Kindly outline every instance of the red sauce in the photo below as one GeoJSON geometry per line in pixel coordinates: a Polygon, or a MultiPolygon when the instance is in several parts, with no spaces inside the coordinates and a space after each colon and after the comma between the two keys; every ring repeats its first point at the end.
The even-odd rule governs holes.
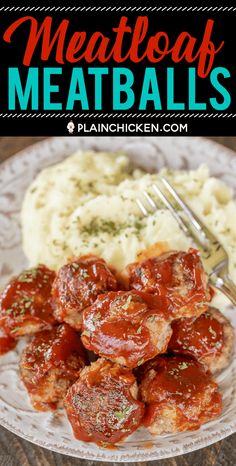
{"type": "Polygon", "coordinates": [[[129,435],[139,427],[144,413],[144,404],[133,397],[130,390],[135,383],[135,379],[133,375],[129,370],[113,364],[108,361],[99,360],[91,366],[69,390],[66,397],[65,402],[68,417],[70,421],[76,438],[88,442],[95,442],[101,446],[105,447],[111,443],[117,443],[129,435]]]}
{"type": "Polygon", "coordinates": [[[73,260],[61,268],[58,273],[53,288],[53,296],[57,306],[55,313],[56,316],[59,321],[66,321],[75,328],[81,329],[81,318],[80,314],[83,309],[91,305],[96,299],[98,295],[110,290],[117,290],[117,280],[103,259],[93,256],[83,256],[73,260]]]}
{"type": "Polygon", "coordinates": [[[68,389],[79,377],[81,370],[85,366],[87,359],[78,334],[66,324],[63,324],[50,330],[46,330],[39,333],[35,336],[30,344],[23,350],[20,366],[22,379],[29,393],[33,407],[37,410],[42,411],[53,410],[57,408],[58,404],[62,403],[68,389]]]}
{"type": "Polygon", "coordinates": [[[213,355],[220,354],[224,343],[224,338],[223,325],[215,318],[208,312],[195,319],[179,319],[173,322],[172,323],[172,327],[173,333],[167,349],[171,352],[187,354],[194,356],[198,359],[211,354],[213,355]]]}
{"type": "MultiPolygon", "coordinates": [[[[120,362],[116,359],[122,357],[126,361],[121,363],[131,368],[138,366],[158,353],[157,345],[153,343],[150,329],[146,327],[147,322],[151,325],[152,321],[157,320],[166,327],[168,313],[168,303],[165,298],[150,295],[136,291],[120,291],[116,292],[110,292],[105,295],[99,296],[93,306],[84,310],[83,317],[83,327],[82,340],[85,347],[104,357],[120,362]]],[[[169,333],[166,345],[163,349],[164,352],[170,337],[169,333]]],[[[163,327],[159,327],[161,332],[163,327]]]]}
{"type": "Polygon", "coordinates": [[[56,323],[53,312],[51,293],[52,284],[56,274],[43,265],[40,265],[36,268],[27,270],[23,272],[17,277],[12,279],[1,295],[0,300],[0,323],[8,334],[13,337],[17,337],[23,335],[33,333],[44,328],[48,328],[52,325],[56,323]]]}
{"type": "Polygon", "coordinates": [[[144,426],[149,426],[156,420],[158,420],[158,415],[164,406],[175,406],[177,415],[177,423],[179,428],[189,420],[193,428],[198,428],[204,422],[220,414],[222,406],[221,397],[216,383],[212,381],[209,371],[205,370],[204,366],[194,359],[189,358],[185,356],[161,356],[148,363],[145,369],[141,388],[143,399],[147,404],[147,409],[144,421],[144,426]],[[206,405],[205,391],[208,390],[208,404],[206,405]]]}
{"type": "Polygon", "coordinates": [[[183,307],[189,307],[210,300],[210,294],[207,288],[207,279],[198,252],[191,248],[188,252],[168,252],[156,257],[148,259],[139,264],[132,264],[128,266],[129,280],[129,284],[131,288],[149,293],[167,297],[171,301],[173,308],[173,312],[183,307]]]}
{"type": "Polygon", "coordinates": [[[75,371],[78,377],[81,369],[85,365],[86,359],[85,352],[81,343],[79,335],[65,323],[50,330],[46,330],[36,334],[31,342],[24,352],[24,368],[33,369],[34,375],[27,385],[27,388],[31,388],[35,389],[35,385],[53,368],[62,369],[66,378],[71,372],[74,373],[75,371]],[[70,355],[76,355],[76,365],[74,360],[72,363],[70,360],[70,355]]]}
{"type": "Polygon", "coordinates": [[[16,340],[10,336],[6,334],[3,330],[4,329],[0,329],[0,355],[2,355],[6,353],[15,348],[16,344],[16,340]]]}

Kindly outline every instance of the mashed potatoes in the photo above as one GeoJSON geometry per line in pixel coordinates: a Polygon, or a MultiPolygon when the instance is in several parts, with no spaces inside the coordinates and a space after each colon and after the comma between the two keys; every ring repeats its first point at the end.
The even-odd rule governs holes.
{"type": "MultiPolygon", "coordinates": [[[[156,198],[159,210],[144,219],[137,206],[136,201],[144,189],[153,195],[152,184],[158,182],[160,174],[146,174],[138,170],[132,171],[127,157],[121,154],[97,153],[91,151],[76,153],[61,163],[42,171],[28,189],[22,206],[22,223],[23,245],[26,255],[33,266],[40,262],[52,268],[56,269],[66,262],[68,257],[91,253],[101,256],[119,270],[136,259],[137,253],[157,242],[164,241],[168,243],[170,249],[186,250],[191,244],[190,238],[186,237],[171,214],[161,204],[156,198]]],[[[189,172],[164,170],[160,173],[168,179],[195,211],[213,231],[225,247],[230,257],[230,271],[232,278],[236,281],[236,204],[232,197],[232,191],[218,179],[210,177],[206,166],[201,166],[198,170],[189,172]]]]}

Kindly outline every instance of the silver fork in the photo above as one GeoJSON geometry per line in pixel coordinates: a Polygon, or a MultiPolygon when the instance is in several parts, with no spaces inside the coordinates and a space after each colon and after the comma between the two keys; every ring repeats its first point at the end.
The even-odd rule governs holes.
{"type": "MultiPolygon", "coordinates": [[[[174,188],[169,183],[165,178],[161,178],[162,185],[168,195],[155,184],[152,186],[153,194],[158,196],[162,202],[172,214],[185,234],[192,237],[201,254],[204,266],[209,276],[209,280],[212,285],[226,295],[235,306],[236,304],[236,286],[229,277],[228,264],[229,260],[228,255],[224,248],[214,235],[184,201],[174,188]]],[[[143,194],[146,201],[154,212],[158,209],[155,198],[144,190],[143,194]]],[[[149,212],[145,205],[140,199],[136,199],[137,204],[143,215],[148,216],[149,212]]]]}

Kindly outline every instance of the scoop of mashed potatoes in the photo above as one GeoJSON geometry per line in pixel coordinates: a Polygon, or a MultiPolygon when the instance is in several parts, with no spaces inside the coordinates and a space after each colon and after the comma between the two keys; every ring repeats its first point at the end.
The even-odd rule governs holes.
{"type": "MultiPolygon", "coordinates": [[[[171,171],[166,169],[156,174],[147,174],[139,170],[132,170],[127,156],[120,154],[85,152],[79,151],[61,163],[43,170],[32,183],[25,196],[22,209],[22,227],[23,247],[31,266],[43,263],[56,270],[65,263],[69,257],[92,253],[102,257],[120,271],[129,263],[136,260],[137,254],[155,243],[164,241],[170,249],[187,250],[191,244],[190,238],[186,237],[171,214],[164,208],[159,199],[156,199],[158,210],[147,217],[143,217],[135,200],[141,197],[143,189],[153,195],[152,184],[160,182],[160,176],[165,176],[223,244],[229,255],[231,276],[236,281],[236,204],[233,198],[232,190],[221,181],[209,176],[208,168],[204,165],[193,171],[171,171]]],[[[215,304],[221,305],[226,302],[217,296],[215,304]]]]}

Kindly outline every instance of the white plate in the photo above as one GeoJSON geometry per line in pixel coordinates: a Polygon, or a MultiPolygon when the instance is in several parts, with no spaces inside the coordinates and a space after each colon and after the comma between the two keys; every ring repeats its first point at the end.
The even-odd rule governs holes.
{"type": "MultiPolygon", "coordinates": [[[[0,286],[5,284],[9,278],[27,265],[21,247],[19,217],[20,208],[25,190],[34,177],[42,168],[59,161],[79,148],[111,151],[121,149],[130,155],[134,162],[149,170],[155,170],[167,165],[173,168],[197,168],[200,163],[206,162],[212,174],[217,176],[236,189],[236,156],[231,151],[207,140],[199,138],[137,138],[133,137],[115,138],[90,138],[54,138],[46,140],[24,150],[0,166],[0,286]]],[[[33,411],[29,403],[27,394],[18,376],[19,345],[17,349],[0,358],[0,424],[16,434],[34,443],[54,451],[73,456],[93,460],[120,462],[156,460],[183,454],[209,445],[231,434],[236,431],[236,360],[220,375],[219,380],[224,402],[224,409],[220,418],[204,425],[200,430],[173,435],[153,437],[141,429],[126,441],[115,449],[102,449],[93,444],[77,441],[73,437],[69,423],[63,411],[43,413],[33,411]]],[[[236,317],[230,309],[227,313],[236,328],[236,317]]]]}

